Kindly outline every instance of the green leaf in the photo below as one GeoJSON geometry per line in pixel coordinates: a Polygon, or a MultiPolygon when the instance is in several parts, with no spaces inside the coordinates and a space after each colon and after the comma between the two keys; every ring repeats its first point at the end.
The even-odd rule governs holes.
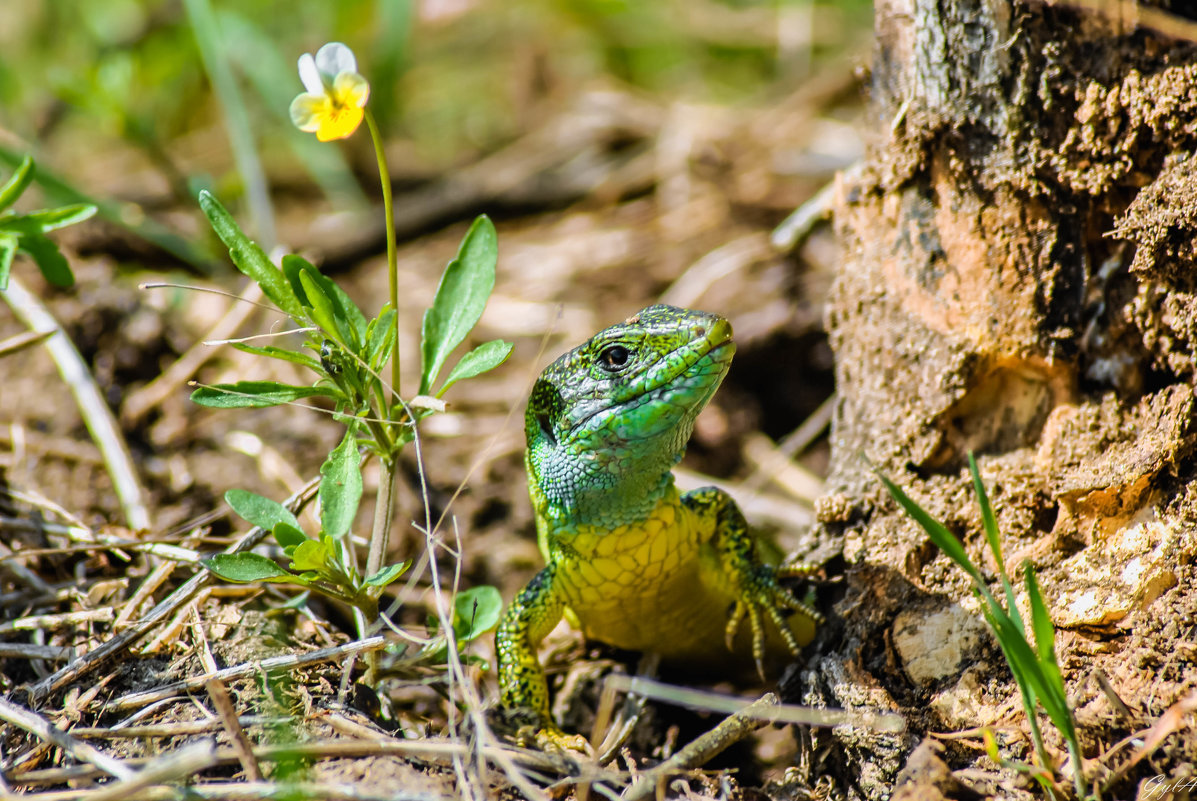
{"type": "Polygon", "coordinates": [[[273,531],[278,524],[283,523],[298,529],[299,524],[294,514],[283,505],[273,500],[244,489],[230,489],[224,494],[224,499],[235,513],[246,521],[267,531],[273,531]]]}
{"type": "Polygon", "coordinates": [[[368,325],[366,338],[367,344],[365,359],[371,370],[378,372],[390,356],[394,345],[394,323],[395,313],[387,304],[383,309],[378,317],[370,321],[368,325]]]}
{"type": "Polygon", "coordinates": [[[409,559],[403,562],[390,565],[384,567],[370,577],[366,578],[364,584],[368,586],[381,587],[385,587],[399,578],[410,569],[414,561],[409,559]]]}
{"type": "Polygon", "coordinates": [[[425,312],[422,329],[422,375],[419,394],[428,394],[448,356],[463,340],[479,319],[494,286],[497,257],[497,237],[493,223],[483,214],[476,219],[464,238],[456,258],[448,264],[442,277],[432,306],[425,312]]]}
{"type": "Polygon", "coordinates": [[[355,518],[363,489],[360,454],[356,439],[356,425],[351,425],[340,443],[329,455],[320,470],[322,477],[318,492],[322,527],[325,533],[333,537],[340,537],[348,532],[355,518]]]}
{"type": "Polygon", "coordinates": [[[26,155],[17,167],[13,174],[0,190],[0,212],[14,203],[31,183],[34,172],[34,162],[31,156],[26,155]]]}
{"type": "Polygon", "coordinates": [[[290,402],[308,397],[323,396],[341,400],[341,394],[334,388],[325,386],[301,387],[266,381],[241,381],[231,384],[222,384],[197,388],[191,395],[191,400],[200,405],[215,408],[267,407],[290,402]]]}
{"type": "Polygon", "coordinates": [[[293,582],[298,578],[285,570],[272,560],[258,554],[245,552],[233,554],[219,554],[209,559],[201,560],[201,564],[217,576],[228,581],[243,582],[265,581],[270,582],[293,582]]]}
{"type": "Polygon", "coordinates": [[[315,269],[305,258],[296,254],[287,254],[283,256],[281,268],[293,292],[300,304],[306,308],[311,308],[311,303],[307,297],[299,278],[299,274],[306,266],[315,269]]]}
{"type": "Polygon", "coordinates": [[[277,543],[287,552],[287,549],[291,549],[308,540],[308,538],[302,530],[295,525],[285,521],[280,521],[272,528],[272,533],[277,543]]]}
{"type": "Polygon", "coordinates": [[[502,598],[498,589],[489,585],[482,585],[458,593],[454,599],[454,631],[459,642],[467,642],[478,637],[496,627],[502,611],[502,598]]]}
{"type": "Polygon", "coordinates": [[[0,233],[0,290],[7,289],[12,262],[18,246],[18,238],[12,235],[0,233]]]}
{"type": "Polygon", "coordinates": [[[509,356],[513,348],[513,344],[502,340],[492,340],[476,347],[463,356],[450,373],[444,384],[438,392],[436,397],[442,397],[450,386],[460,380],[471,378],[490,370],[504,362],[509,356]]]}
{"type": "Polygon", "coordinates": [[[216,233],[229,250],[230,257],[237,269],[260,285],[265,295],[283,311],[301,324],[305,318],[302,307],[281,271],[272,264],[260,247],[246,236],[222,204],[206,190],[199,192],[199,204],[216,233]]]}
{"type": "Polygon", "coordinates": [[[31,256],[48,282],[55,286],[62,288],[70,287],[74,282],[74,278],[68,263],[59,250],[56,244],[40,234],[28,233],[21,236],[19,242],[19,248],[31,256]]]}
{"type": "Polygon", "coordinates": [[[316,371],[320,371],[321,367],[319,361],[303,353],[273,346],[257,347],[238,342],[233,342],[232,347],[243,352],[282,360],[302,365],[316,371]]]}
{"type": "Polygon", "coordinates": [[[290,254],[283,257],[283,272],[300,302],[309,309],[315,308],[317,299],[309,295],[309,288],[304,285],[302,276],[306,275],[307,281],[318,285],[328,304],[327,317],[338,321],[338,326],[335,330],[341,333],[345,343],[351,344],[356,352],[366,340],[369,321],[361,310],[336,282],[324,275],[313,265],[301,256],[290,254]]]}
{"type": "Polygon", "coordinates": [[[25,219],[37,227],[38,231],[44,232],[55,230],[86,220],[95,215],[97,210],[96,206],[89,204],[75,204],[52,209],[40,210],[24,215],[25,219]]]}
{"type": "Polygon", "coordinates": [[[343,347],[350,348],[352,340],[350,336],[348,323],[333,301],[324,291],[320,283],[313,278],[312,273],[302,269],[299,273],[300,282],[311,305],[309,311],[311,317],[328,337],[334,340],[343,347]]]}
{"type": "Polygon", "coordinates": [[[338,319],[346,321],[353,333],[353,337],[350,341],[354,344],[355,351],[359,350],[361,346],[365,341],[368,321],[363,312],[349,296],[335,281],[321,273],[316,267],[309,264],[304,269],[311,279],[320,285],[324,292],[332,301],[335,305],[338,313],[338,319]]]}
{"type": "Polygon", "coordinates": [[[297,546],[291,558],[291,569],[295,571],[312,571],[319,574],[327,573],[327,568],[333,557],[333,552],[326,541],[306,539],[297,546]]]}

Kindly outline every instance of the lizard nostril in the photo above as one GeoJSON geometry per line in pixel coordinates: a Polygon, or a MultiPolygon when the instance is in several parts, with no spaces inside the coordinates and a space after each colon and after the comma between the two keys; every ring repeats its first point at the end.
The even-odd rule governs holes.
{"type": "Polygon", "coordinates": [[[699,325],[694,327],[694,333],[696,337],[702,337],[706,335],[706,327],[699,325]]]}

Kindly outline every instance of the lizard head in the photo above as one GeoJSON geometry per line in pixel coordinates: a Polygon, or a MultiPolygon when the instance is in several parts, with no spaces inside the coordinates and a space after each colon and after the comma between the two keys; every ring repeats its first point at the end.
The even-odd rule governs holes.
{"type": "Polygon", "coordinates": [[[549,499],[571,507],[581,493],[656,491],[668,481],[669,471],[682,456],[696,418],[723,380],[735,350],[730,323],[718,315],[656,304],[604,330],[550,364],[533,387],[525,419],[531,477],[549,499]]]}

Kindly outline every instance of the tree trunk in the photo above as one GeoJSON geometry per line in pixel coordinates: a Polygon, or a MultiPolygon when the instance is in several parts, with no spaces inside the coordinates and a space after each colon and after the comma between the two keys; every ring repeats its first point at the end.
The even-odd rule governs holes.
{"type": "MultiPolygon", "coordinates": [[[[878,0],[870,111],[876,138],[861,169],[841,179],[834,213],[843,255],[827,311],[839,396],[832,446],[831,494],[818,505],[823,532],[842,537],[850,581],[838,611],[845,628],[837,655],[821,659],[811,698],[835,705],[893,706],[911,721],[906,737],[832,733],[837,756],[858,780],[849,792],[868,798],[887,797],[897,772],[926,731],[957,731],[990,724],[1028,728],[1005,662],[979,617],[966,579],[884,493],[869,460],[960,536],[974,561],[993,577],[968,476],[967,453],[973,451],[998,514],[1008,566],[1031,560],[1060,633],[1056,647],[1096,777],[1126,763],[1127,753],[1099,760],[1118,739],[1152,724],[1193,687],[1197,500],[1194,345],[1197,338],[1197,113],[1197,46],[1108,16],[1113,11],[996,0],[878,0]],[[1130,716],[1088,676],[1101,669],[1130,716]]],[[[1117,798],[1132,794],[1137,781],[1197,760],[1197,738],[1176,738],[1114,785],[1117,798]]],[[[951,744],[942,758],[952,769],[972,765],[978,749],[951,744]]],[[[1033,761],[1025,739],[1000,737],[1004,758],[1033,761]]],[[[986,761],[976,764],[1008,781],[1015,775],[986,761]]],[[[1049,747],[1063,756],[1062,742],[1049,734],[1049,747]]]]}

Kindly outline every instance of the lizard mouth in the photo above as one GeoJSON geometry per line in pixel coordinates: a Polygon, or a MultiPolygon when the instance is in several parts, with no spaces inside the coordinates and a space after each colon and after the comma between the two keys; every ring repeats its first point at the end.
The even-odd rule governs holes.
{"type": "Polygon", "coordinates": [[[587,429],[596,417],[608,414],[620,414],[620,409],[628,409],[648,403],[660,402],[673,391],[686,392],[696,390],[693,397],[682,404],[687,411],[704,406],[720,383],[736,350],[731,327],[725,320],[719,320],[710,328],[702,327],[694,329],[695,339],[661,356],[649,368],[656,367],[671,359],[679,359],[676,367],[631,395],[591,411],[568,428],[571,434],[587,429]],[[700,371],[694,369],[704,361],[708,362],[700,371]]]}

